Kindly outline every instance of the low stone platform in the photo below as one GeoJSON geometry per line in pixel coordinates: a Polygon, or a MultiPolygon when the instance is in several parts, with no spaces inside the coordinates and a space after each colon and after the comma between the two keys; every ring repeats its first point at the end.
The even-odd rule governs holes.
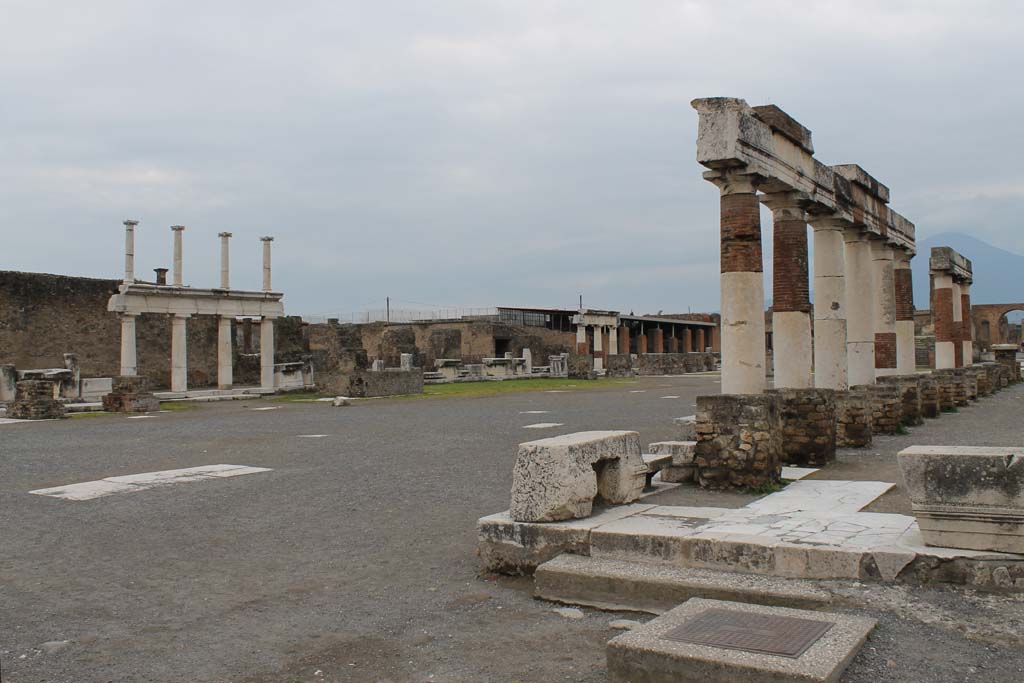
{"type": "Polygon", "coordinates": [[[697,597],[766,605],[772,605],[814,609],[828,604],[832,597],[813,582],[756,575],[678,567],[668,565],[597,558],[565,553],[539,566],[535,574],[535,597],[552,601],[611,610],[636,611],[661,614],[689,599],[697,597]]]}
{"type": "Polygon", "coordinates": [[[826,683],[836,683],[859,651],[876,624],[876,620],[860,617],[692,598],[682,605],[636,629],[612,639],[607,646],[608,681],[612,683],[826,683]]]}
{"type": "Polygon", "coordinates": [[[539,565],[565,551],[600,558],[791,578],[897,581],[913,584],[948,583],[1024,592],[1024,555],[931,547],[926,546],[915,519],[907,515],[864,512],[860,510],[894,486],[883,482],[801,480],[788,485],[784,490],[737,509],[636,504],[611,508],[591,517],[559,523],[514,523],[505,512],[478,521],[478,551],[484,570],[512,574],[530,574],[539,565]]]}

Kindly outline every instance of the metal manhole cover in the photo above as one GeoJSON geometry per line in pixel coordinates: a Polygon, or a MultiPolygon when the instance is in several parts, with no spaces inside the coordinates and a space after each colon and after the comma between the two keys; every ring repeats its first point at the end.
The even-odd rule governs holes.
{"type": "Polygon", "coordinates": [[[832,622],[789,617],[762,615],[747,612],[719,609],[709,609],[662,635],[664,639],[715,647],[756,652],[795,658],[799,657],[831,628],[832,622]]]}

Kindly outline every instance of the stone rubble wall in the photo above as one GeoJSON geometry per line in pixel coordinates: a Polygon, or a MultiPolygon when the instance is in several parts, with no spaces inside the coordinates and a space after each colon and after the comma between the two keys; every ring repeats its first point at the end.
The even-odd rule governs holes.
{"type": "Polygon", "coordinates": [[[349,377],[349,387],[347,395],[352,397],[363,398],[417,394],[423,394],[424,380],[422,367],[410,370],[388,369],[381,371],[374,371],[362,369],[354,370],[349,377]]]}
{"type": "Polygon", "coordinates": [[[631,377],[635,376],[632,357],[630,354],[615,354],[606,356],[605,363],[606,376],[611,377],[631,377]]]}
{"type": "Polygon", "coordinates": [[[140,376],[118,376],[113,379],[112,391],[102,397],[103,410],[110,412],[123,412],[128,413],[153,412],[160,409],[159,401],[149,390],[149,382],[147,378],[140,376]]]}
{"type": "Polygon", "coordinates": [[[780,404],[781,440],[783,462],[790,465],[822,467],[835,460],[837,431],[836,406],[836,392],[828,389],[776,389],[768,393],[779,396],[780,404]]]}
{"type": "Polygon", "coordinates": [[[54,419],[63,417],[65,413],[64,404],[54,398],[55,387],[53,382],[45,380],[23,380],[16,383],[16,396],[14,402],[9,405],[7,411],[7,418],[31,420],[54,419]]]}
{"type": "Polygon", "coordinates": [[[862,448],[872,445],[872,406],[868,388],[861,386],[856,386],[845,392],[838,392],[836,399],[837,423],[837,447],[844,448],[862,448]]]}
{"type": "Polygon", "coordinates": [[[673,375],[716,370],[718,354],[711,353],[644,353],[637,355],[637,366],[638,374],[642,376],[673,375]]]}
{"type": "Polygon", "coordinates": [[[701,486],[707,488],[756,487],[778,482],[781,475],[782,459],[780,397],[773,394],[745,395],[729,395],[698,396],[696,425],[697,439],[694,462],[697,466],[697,478],[701,486]]]}

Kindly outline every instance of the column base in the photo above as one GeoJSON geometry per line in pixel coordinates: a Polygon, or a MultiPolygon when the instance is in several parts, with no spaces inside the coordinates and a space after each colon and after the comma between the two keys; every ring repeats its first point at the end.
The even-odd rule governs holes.
{"type": "Polygon", "coordinates": [[[843,448],[862,448],[872,445],[872,421],[871,400],[866,386],[856,386],[844,392],[838,392],[836,398],[837,430],[837,446],[843,448]]]}
{"type": "Polygon", "coordinates": [[[897,384],[882,384],[868,385],[869,395],[871,400],[872,420],[871,426],[873,434],[882,434],[891,435],[901,433],[903,409],[901,398],[901,387],[897,384]]]}
{"type": "Polygon", "coordinates": [[[737,395],[724,394],[697,397],[697,440],[694,463],[697,467],[697,480],[703,488],[757,487],[777,483],[781,477],[782,457],[780,399],[777,394],[737,395]]]}
{"type": "Polygon", "coordinates": [[[780,411],[782,454],[783,462],[789,465],[822,467],[836,460],[836,392],[829,389],[798,388],[769,390],[768,395],[777,395],[780,400],[780,411]]]}
{"type": "Polygon", "coordinates": [[[879,377],[879,382],[898,386],[900,390],[900,397],[902,410],[901,423],[905,426],[916,426],[923,423],[920,390],[920,378],[916,375],[898,375],[879,377]]]}

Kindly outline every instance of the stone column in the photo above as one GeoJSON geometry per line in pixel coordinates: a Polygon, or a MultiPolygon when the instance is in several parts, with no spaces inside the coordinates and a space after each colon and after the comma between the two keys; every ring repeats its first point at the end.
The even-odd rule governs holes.
{"type": "MultiPolygon", "coordinates": [[[[721,272],[722,362],[721,393],[726,394],[760,394],[766,388],[764,298],[760,213],[760,207],[756,192],[756,177],[732,172],[724,172],[711,179],[720,189],[721,272]]],[[[703,351],[703,327],[697,330],[699,351],[703,351]]]]}
{"type": "Polygon", "coordinates": [[[618,336],[619,340],[619,345],[621,349],[621,354],[631,354],[630,343],[630,334],[628,326],[623,325],[618,328],[619,330],[618,336]]]}
{"type": "Polygon", "coordinates": [[[587,338],[586,325],[582,323],[577,325],[576,338],[576,352],[579,354],[585,354],[589,353],[589,346],[587,338]]]}
{"type": "Polygon", "coordinates": [[[954,327],[953,283],[951,275],[939,272],[933,272],[933,320],[935,331],[935,369],[947,369],[956,367],[956,358],[955,347],[956,337],[954,327]]]}
{"type": "Polygon", "coordinates": [[[221,262],[220,285],[222,289],[230,289],[229,264],[229,240],[232,235],[230,232],[222,232],[218,235],[221,241],[221,262]]]}
{"type": "Polygon", "coordinates": [[[693,352],[693,345],[692,332],[691,328],[687,327],[683,331],[683,340],[682,345],[684,353],[689,353],[693,352]]]}
{"type": "MultiPolygon", "coordinates": [[[[696,347],[695,351],[699,353],[705,352],[706,345],[704,328],[698,328],[695,332],[696,341],[695,342],[696,347]]],[[[763,314],[762,312],[762,330],[763,328],[763,314]]],[[[762,336],[762,342],[763,340],[763,334],[762,336]]]]}
{"type": "Polygon", "coordinates": [[[230,389],[233,384],[233,357],[232,324],[233,318],[229,316],[218,316],[218,389],[230,389]]]}
{"type": "Polygon", "coordinates": [[[811,224],[814,231],[814,291],[815,295],[814,318],[814,387],[844,391],[848,388],[847,369],[846,279],[844,249],[844,230],[847,226],[846,222],[833,218],[811,219],[811,224]]]}
{"type": "Polygon", "coordinates": [[[618,328],[614,326],[610,326],[608,332],[608,353],[611,355],[618,355],[619,353],[617,333],[618,332],[618,328]]]}
{"type": "Polygon", "coordinates": [[[896,320],[895,324],[897,339],[897,373],[901,375],[910,375],[915,373],[916,368],[914,311],[913,288],[911,261],[912,255],[905,250],[901,250],[897,254],[894,270],[895,300],[896,308],[895,314],[896,320]]]}
{"type": "Polygon", "coordinates": [[[265,236],[260,238],[263,245],[263,291],[272,291],[271,282],[271,244],[274,238],[270,236],[265,236]]]}
{"type": "Polygon", "coordinates": [[[973,321],[971,311],[970,282],[965,282],[960,285],[962,329],[961,336],[963,367],[969,367],[973,365],[973,321]]]}
{"type": "Polygon", "coordinates": [[[260,330],[260,348],[261,388],[274,390],[274,326],[273,319],[268,317],[263,317],[261,321],[260,330]]]}
{"type": "Polygon", "coordinates": [[[185,314],[173,314],[172,317],[171,390],[177,392],[187,392],[187,320],[189,316],[185,314]]]}
{"type": "Polygon", "coordinates": [[[673,336],[670,337],[668,343],[668,352],[674,354],[679,353],[679,340],[674,334],[674,329],[673,331],[673,336]]]}
{"type": "Polygon", "coordinates": [[[599,371],[604,369],[603,338],[603,326],[595,326],[594,329],[593,339],[594,343],[594,370],[599,371]]]}
{"type": "Polygon", "coordinates": [[[179,287],[183,287],[182,239],[185,226],[171,226],[174,235],[173,258],[173,285],[179,287]]]}
{"type": "Polygon", "coordinates": [[[663,330],[659,328],[656,328],[651,331],[652,347],[652,353],[663,354],[664,352],[664,334],[663,330]]]}
{"type": "Polygon", "coordinates": [[[963,326],[962,285],[954,277],[952,285],[953,317],[952,334],[954,342],[954,360],[956,368],[963,367],[963,335],[962,337],[963,326]]]}
{"type": "Polygon", "coordinates": [[[124,280],[125,284],[131,284],[135,281],[134,274],[134,228],[139,222],[135,220],[125,220],[123,223],[125,227],[125,271],[124,280]]]}
{"type": "Polygon", "coordinates": [[[120,315],[121,325],[120,376],[137,376],[136,324],[136,314],[126,314],[120,315]]]}
{"type": "Polygon", "coordinates": [[[897,375],[897,351],[896,310],[894,276],[894,249],[882,240],[871,240],[871,246],[874,301],[875,349],[875,377],[897,375]]]}
{"type": "Polygon", "coordinates": [[[875,379],[874,318],[874,299],[871,250],[868,240],[859,228],[851,228],[844,231],[845,249],[847,339],[848,382],[849,386],[874,384],[875,379]]]}
{"type": "Polygon", "coordinates": [[[811,370],[812,352],[806,215],[798,192],[782,192],[765,195],[761,201],[772,210],[774,243],[773,262],[773,314],[774,384],[776,388],[812,388],[811,370]]]}

